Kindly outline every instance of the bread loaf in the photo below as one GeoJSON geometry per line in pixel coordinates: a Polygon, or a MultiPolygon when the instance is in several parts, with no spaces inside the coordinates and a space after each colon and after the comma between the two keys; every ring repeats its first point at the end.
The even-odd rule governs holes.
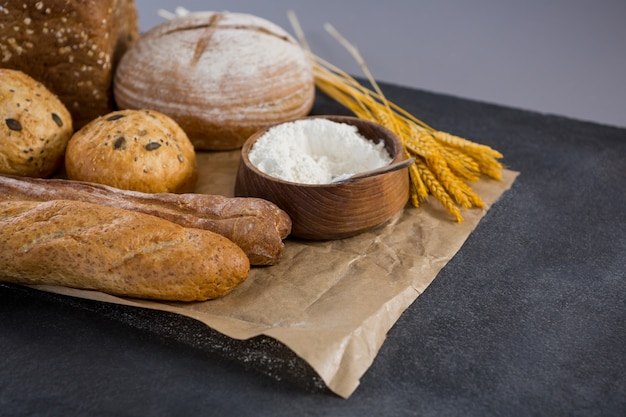
{"type": "Polygon", "coordinates": [[[119,296],[176,301],[201,301],[225,295],[247,278],[249,271],[248,261],[241,249],[224,237],[204,230],[185,228],[154,216],[82,202],[59,200],[41,202],[0,200],[0,272],[0,280],[21,284],[47,284],[99,291],[119,296]]]}
{"type": "Polygon", "coordinates": [[[194,148],[186,134],[175,121],[163,114],[152,110],[126,110],[112,112],[93,120],[74,134],[68,143],[65,158],[65,167],[68,177],[72,179],[105,184],[118,188],[149,193],[168,192],[189,192],[193,191],[198,175],[194,148]]]}
{"type": "Polygon", "coordinates": [[[150,194],[117,189],[103,185],[62,179],[36,179],[4,176],[0,175],[0,200],[29,200],[38,201],[61,200],[76,200],[140,212],[156,216],[184,226],[209,230],[225,237],[237,244],[246,253],[252,265],[270,265],[278,263],[284,250],[283,240],[288,236],[291,230],[291,220],[287,214],[269,201],[255,198],[229,198],[215,195],[195,194],[172,194],[168,193],[150,194]]]}
{"type": "Polygon", "coordinates": [[[263,127],[308,114],[314,101],[314,81],[311,64],[306,53],[286,31],[269,21],[252,15],[239,13],[196,12],[166,22],[151,29],[131,47],[121,60],[114,79],[115,99],[120,108],[151,108],[166,114],[178,122],[198,150],[222,150],[239,148],[252,133],[263,127]]]}
{"type": "Polygon", "coordinates": [[[0,173],[25,176],[48,177],[60,168],[63,163],[66,146],[73,132],[71,115],[61,101],[43,85],[21,71],[0,68],[0,173]]]}
{"type": "Polygon", "coordinates": [[[42,83],[60,98],[72,115],[75,128],[79,128],[91,120],[113,110],[112,80],[117,63],[130,44],[138,38],[138,17],[134,0],[43,0],[14,0],[0,2],[0,66],[23,71],[42,83]]]}

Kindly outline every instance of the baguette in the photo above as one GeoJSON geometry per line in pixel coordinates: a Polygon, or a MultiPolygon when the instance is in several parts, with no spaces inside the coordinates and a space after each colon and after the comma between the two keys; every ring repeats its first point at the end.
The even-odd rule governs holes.
{"type": "Polygon", "coordinates": [[[54,285],[99,291],[119,296],[175,301],[202,301],[223,296],[247,278],[250,267],[247,257],[239,247],[224,237],[208,231],[183,227],[165,220],[141,213],[76,201],[58,200],[42,202],[12,200],[0,202],[0,270],[4,276],[0,276],[0,280],[19,284],[40,285],[54,285]]]}
{"type": "Polygon", "coordinates": [[[82,201],[154,215],[186,227],[205,229],[219,234],[235,242],[247,255],[252,265],[269,265],[278,263],[284,249],[283,239],[291,232],[291,220],[285,212],[266,200],[254,198],[230,198],[221,196],[201,194],[177,194],[165,193],[151,194],[118,189],[100,184],[60,179],[39,179],[0,175],[0,200],[31,200],[40,201],[64,199],[82,201]]]}

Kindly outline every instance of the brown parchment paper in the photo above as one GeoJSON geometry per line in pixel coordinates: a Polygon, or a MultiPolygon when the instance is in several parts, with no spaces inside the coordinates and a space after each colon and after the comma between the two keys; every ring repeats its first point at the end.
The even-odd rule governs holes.
{"type": "MultiPolygon", "coordinates": [[[[518,173],[505,169],[502,181],[483,180],[471,185],[486,203],[486,209],[463,210],[464,222],[456,223],[437,202],[431,201],[418,209],[408,206],[391,221],[376,229],[351,238],[336,241],[316,242],[287,239],[284,255],[280,263],[270,267],[253,267],[247,280],[224,298],[205,302],[191,303],[157,302],[116,297],[96,292],[46,286],[36,287],[44,290],[83,298],[168,311],[194,318],[231,338],[242,339],[263,335],[279,340],[307,362],[335,394],[348,398],[358,386],[359,380],[371,365],[384,341],[387,333],[403,312],[423,292],[449,260],[453,257],[490,207],[513,183],[518,173]]],[[[200,176],[196,192],[232,196],[240,151],[197,154],[200,176]]]]}

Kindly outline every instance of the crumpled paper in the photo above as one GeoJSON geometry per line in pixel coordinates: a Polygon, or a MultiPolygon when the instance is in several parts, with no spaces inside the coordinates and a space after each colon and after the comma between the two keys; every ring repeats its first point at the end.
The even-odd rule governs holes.
{"type": "MultiPolygon", "coordinates": [[[[335,394],[348,398],[359,385],[359,381],[373,362],[389,330],[401,315],[425,290],[444,266],[456,253],[487,211],[513,183],[518,173],[505,169],[502,181],[482,180],[471,185],[486,204],[485,209],[463,210],[464,221],[457,224],[439,203],[433,200],[417,209],[408,205],[389,222],[373,230],[348,239],[321,242],[287,239],[283,258],[279,264],[267,267],[253,267],[247,280],[225,297],[211,301],[191,303],[159,302],[115,297],[97,292],[46,286],[36,287],[43,290],[101,301],[168,311],[194,318],[231,338],[242,339],[263,335],[277,339],[308,363],[335,394]]],[[[239,151],[198,153],[199,179],[195,192],[232,196],[240,157],[239,151]]]]}

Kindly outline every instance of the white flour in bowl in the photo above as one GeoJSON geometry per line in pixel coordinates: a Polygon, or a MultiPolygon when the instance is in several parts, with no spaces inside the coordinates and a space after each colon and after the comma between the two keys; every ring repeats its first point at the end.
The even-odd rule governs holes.
{"type": "Polygon", "coordinates": [[[250,161],[256,168],[270,176],[295,183],[316,184],[326,184],[337,178],[343,178],[361,172],[378,168],[389,164],[393,160],[384,147],[383,140],[376,144],[360,135],[356,127],[348,124],[335,122],[321,118],[310,118],[285,123],[272,127],[255,142],[248,155],[250,161]]]}

